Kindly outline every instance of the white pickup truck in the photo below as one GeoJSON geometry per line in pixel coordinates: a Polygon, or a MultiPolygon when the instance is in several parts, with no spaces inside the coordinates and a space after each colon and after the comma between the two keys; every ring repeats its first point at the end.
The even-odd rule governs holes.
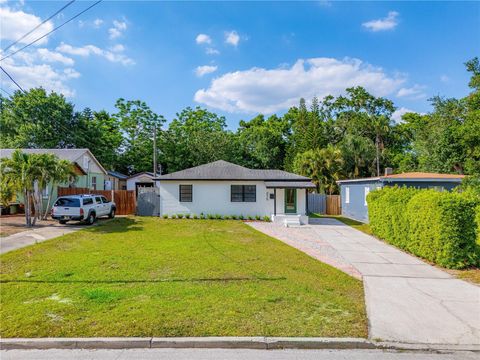
{"type": "Polygon", "coordinates": [[[90,225],[94,223],[98,217],[105,216],[111,218],[115,217],[116,206],[114,202],[108,201],[103,195],[86,194],[88,195],[76,195],[62,196],[57,199],[54,204],[51,211],[51,217],[56,220],[58,220],[60,224],[66,224],[69,220],[78,221],[84,221],[85,223],[90,225]]]}

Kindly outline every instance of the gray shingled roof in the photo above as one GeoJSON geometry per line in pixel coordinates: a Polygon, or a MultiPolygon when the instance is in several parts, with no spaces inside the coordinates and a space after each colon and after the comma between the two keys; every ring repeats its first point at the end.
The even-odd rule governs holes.
{"type": "Polygon", "coordinates": [[[291,181],[310,181],[310,178],[280,170],[265,170],[249,169],[242,166],[220,160],[210,163],[191,168],[160,176],[155,178],[162,181],[165,180],[258,180],[291,181]]]}
{"type": "Polygon", "coordinates": [[[31,154],[54,154],[60,159],[66,160],[72,162],[72,163],[79,159],[84,153],[89,153],[92,158],[94,159],[101,169],[105,171],[105,175],[107,173],[104,169],[102,165],[95,157],[88,148],[79,149],[75,148],[73,149],[0,149],[0,158],[10,158],[15,150],[20,150],[24,153],[31,154]]]}
{"type": "Polygon", "coordinates": [[[120,173],[121,172],[107,170],[108,175],[115,177],[122,180],[127,179],[128,177],[127,175],[120,173]]]}

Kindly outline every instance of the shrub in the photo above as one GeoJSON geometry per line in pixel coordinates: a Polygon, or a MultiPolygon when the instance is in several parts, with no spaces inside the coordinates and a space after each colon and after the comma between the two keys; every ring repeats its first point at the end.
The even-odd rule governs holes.
{"type": "Polygon", "coordinates": [[[188,212],[186,215],[185,213],[185,218],[188,219],[190,219],[190,215],[191,216],[188,212]]]}
{"type": "Polygon", "coordinates": [[[216,214],[215,217],[215,219],[220,220],[222,220],[222,215],[218,214],[216,214]]]}
{"type": "Polygon", "coordinates": [[[216,217],[212,214],[208,214],[206,217],[208,218],[206,219],[213,219],[216,217]]]}
{"type": "Polygon", "coordinates": [[[476,211],[479,201],[467,194],[460,194],[456,193],[393,187],[375,191],[368,195],[369,215],[371,229],[375,235],[394,245],[446,268],[454,268],[458,269],[479,264],[479,248],[476,242],[477,230],[475,222],[476,211]]]}
{"type": "Polygon", "coordinates": [[[241,220],[244,220],[244,216],[243,215],[239,215],[239,217],[237,217],[241,220]]]}
{"type": "Polygon", "coordinates": [[[198,219],[198,217],[195,213],[193,216],[193,219],[198,219]]]}
{"type": "Polygon", "coordinates": [[[199,218],[201,219],[205,219],[206,218],[204,213],[202,212],[201,211],[199,218]]]}
{"type": "Polygon", "coordinates": [[[386,240],[392,244],[401,248],[405,249],[408,241],[407,237],[408,231],[408,222],[406,218],[406,208],[408,203],[413,196],[417,194],[420,190],[413,188],[401,187],[403,188],[396,187],[388,187],[371,192],[367,197],[369,220],[370,226],[374,234],[379,237],[386,240]]]}
{"type": "Polygon", "coordinates": [[[173,213],[171,216],[171,219],[175,219],[176,217],[175,213],[174,215],[173,213]]]}
{"type": "Polygon", "coordinates": [[[261,216],[257,215],[256,214],[255,218],[257,221],[261,220],[261,216]]]}
{"type": "Polygon", "coordinates": [[[232,215],[231,218],[232,220],[236,220],[239,218],[235,215],[232,215]]]}
{"type": "Polygon", "coordinates": [[[263,219],[263,221],[268,222],[272,221],[271,220],[269,216],[264,216],[263,219]]]}
{"type": "Polygon", "coordinates": [[[164,214],[162,215],[163,219],[168,219],[168,214],[164,214]]]}
{"type": "Polygon", "coordinates": [[[177,214],[177,218],[180,219],[181,219],[185,216],[182,214],[177,214]]]}
{"type": "Polygon", "coordinates": [[[254,218],[253,217],[249,215],[248,218],[248,220],[253,220],[254,218]]]}

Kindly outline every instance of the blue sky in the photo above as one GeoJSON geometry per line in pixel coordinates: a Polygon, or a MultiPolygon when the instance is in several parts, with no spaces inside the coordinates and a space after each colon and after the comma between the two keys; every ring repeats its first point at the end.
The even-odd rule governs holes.
{"type": "MultiPolygon", "coordinates": [[[[472,57],[480,55],[480,2],[474,2],[156,2],[104,1],[71,23],[60,29],[43,41],[1,63],[24,88],[41,85],[48,89],[63,92],[79,109],[88,106],[95,110],[103,109],[113,111],[116,98],[141,99],[170,121],[183,107],[200,105],[225,116],[230,128],[236,128],[240,119],[249,119],[259,113],[282,113],[302,97],[323,96],[329,93],[337,95],[347,86],[362,85],[374,94],[390,98],[400,110],[429,111],[428,97],[439,94],[450,97],[464,97],[468,92],[468,78],[463,63],[472,57]]],[[[1,49],[62,7],[67,2],[7,2],[0,0],[1,49]]],[[[31,40],[58,25],[93,2],[77,1],[25,40],[31,40]]],[[[7,78],[1,77],[1,88],[11,93],[15,88],[7,78]]]]}

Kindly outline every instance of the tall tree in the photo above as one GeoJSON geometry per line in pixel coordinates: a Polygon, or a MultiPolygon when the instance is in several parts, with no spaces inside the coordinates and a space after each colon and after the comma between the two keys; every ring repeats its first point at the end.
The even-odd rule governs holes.
{"type": "Polygon", "coordinates": [[[48,94],[43,88],[34,88],[26,92],[16,91],[12,97],[1,99],[0,114],[0,146],[3,148],[59,148],[70,147],[74,145],[73,136],[75,129],[73,122],[73,104],[67,102],[63,95],[52,92],[48,94]]]}
{"type": "Polygon", "coordinates": [[[177,114],[177,117],[170,123],[168,128],[162,135],[160,146],[161,149],[160,158],[162,164],[168,172],[172,172],[213,161],[222,159],[228,161],[239,162],[239,147],[237,143],[237,139],[232,132],[226,130],[226,119],[199,107],[193,109],[189,107],[177,114]]]}
{"type": "Polygon", "coordinates": [[[119,127],[124,139],[119,154],[119,161],[116,170],[131,174],[144,171],[153,171],[153,141],[154,127],[157,128],[158,139],[160,137],[161,127],[165,121],[164,117],[155,113],[145,102],[138,100],[127,100],[120,98],[116,103],[117,112],[113,116],[119,123],[119,127]]]}
{"type": "Polygon", "coordinates": [[[237,131],[238,143],[242,151],[241,158],[242,165],[252,168],[277,169],[283,168],[286,148],[286,143],[289,130],[289,125],[287,121],[274,115],[265,120],[264,115],[259,115],[248,122],[241,120],[237,131]]]}

